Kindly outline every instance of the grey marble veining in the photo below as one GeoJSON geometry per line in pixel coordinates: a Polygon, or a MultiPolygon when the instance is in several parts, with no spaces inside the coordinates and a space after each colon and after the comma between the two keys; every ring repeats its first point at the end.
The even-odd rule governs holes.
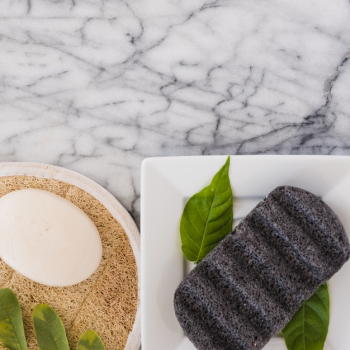
{"type": "Polygon", "coordinates": [[[83,173],[104,186],[116,196],[138,222],[139,218],[140,166],[144,157],[177,155],[270,153],[279,154],[350,154],[350,4],[348,0],[190,0],[50,0],[3,0],[0,4],[0,161],[37,161],[63,166],[83,173]]]}

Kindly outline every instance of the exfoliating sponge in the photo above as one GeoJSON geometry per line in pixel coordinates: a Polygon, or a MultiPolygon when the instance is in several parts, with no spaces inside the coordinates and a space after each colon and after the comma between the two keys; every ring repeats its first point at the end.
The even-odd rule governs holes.
{"type": "Polygon", "coordinates": [[[288,186],[283,186],[275,189],[262,201],[253,210],[218,246],[201,261],[181,283],[175,293],[174,303],[176,316],[186,335],[199,350],[261,350],[272,336],[284,328],[302,304],[349,259],[350,249],[348,238],[342,225],[335,213],[318,197],[304,190],[288,186]]]}

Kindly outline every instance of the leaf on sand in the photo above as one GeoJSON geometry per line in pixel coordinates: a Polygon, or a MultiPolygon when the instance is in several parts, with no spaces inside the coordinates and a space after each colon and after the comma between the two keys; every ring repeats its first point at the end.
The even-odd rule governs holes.
{"type": "Polygon", "coordinates": [[[230,157],[228,157],[226,163],[217,173],[214,177],[210,185],[199,192],[190,198],[185,207],[182,216],[180,226],[180,231],[182,243],[182,249],[184,254],[188,260],[198,263],[228,234],[232,232],[233,214],[233,204],[232,191],[230,183],[229,174],[230,157]]]}
{"type": "Polygon", "coordinates": [[[33,315],[34,326],[37,338],[38,344],[40,350],[69,350],[69,347],[65,331],[64,326],[60,318],[54,309],[45,304],[39,304],[34,308],[33,315]]]}
{"type": "Polygon", "coordinates": [[[23,325],[21,308],[17,299],[15,295],[11,289],[6,288],[0,290],[0,344],[4,347],[10,350],[27,350],[27,345],[25,337],[24,329],[23,325]]]}
{"type": "Polygon", "coordinates": [[[317,290],[300,308],[286,327],[282,331],[288,350],[323,350],[328,331],[329,321],[329,296],[327,284],[322,284],[317,290]]]}
{"type": "Polygon", "coordinates": [[[77,350],[105,350],[104,344],[100,338],[97,333],[91,330],[87,330],[81,337],[78,343],[77,350]]]}

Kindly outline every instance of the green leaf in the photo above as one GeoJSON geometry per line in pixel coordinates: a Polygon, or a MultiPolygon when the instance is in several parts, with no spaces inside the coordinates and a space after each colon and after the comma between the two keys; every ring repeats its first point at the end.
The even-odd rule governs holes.
{"type": "Polygon", "coordinates": [[[34,308],[33,315],[34,326],[37,338],[38,344],[40,350],[69,350],[69,347],[64,327],[62,322],[60,318],[54,309],[45,304],[39,304],[34,308]]]}
{"type": "Polygon", "coordinates": [[[233,204],[232,191],[229,178],[229,173],[230,157],[228,157],[226,163],[217,173],[214,177],[210,185],[199,192],[190,198],[185,207],[182,216],[180,226],[180,231],[182,243],[182,251],[188,260],[198,263],[228,234],[232,232],[233,214],[233,204]]]}
{"type": "Polygon", "coordinates": [[[10,350],[27,350],[27,345],[25,337],[24,329],[23,325],[21,308],[17,299],[15,295],[11,289],[6,288],[0,290],[0,345],[10,350]]]}
{"type": "Polygon", "coordinates": [[[81,337],[78,343],[77,350],[105,350],[104,344],[100,338],[97,333],[91,330],[87,330],[81,337]]]}
{"type": "Polygon", "coordinates": [[[329,323],[329,297],[327,284],[322,284],[317,290],[300,308],[286,327],[282,331],[288,350],[322,350],[327,336],[329,323]]]}

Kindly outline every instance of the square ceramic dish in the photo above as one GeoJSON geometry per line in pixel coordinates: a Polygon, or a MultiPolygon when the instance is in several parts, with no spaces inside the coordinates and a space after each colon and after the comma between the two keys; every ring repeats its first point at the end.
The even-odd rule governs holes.
{"type": "MultiPolygon", "coordinates": [[[[173,305],[173,298],[175,290],[181,281],[192,267],[185,259],[182,253],[179,226],[181,215],[186,201],[194,194],[209,184],[213,176],[225,162],[227,156],[202,156],[198,157],[148,158],[142,164],[141,217],[141,315],[143,350],[196,350],[185,336],[175,316],[173,305]]],[[[350,234],[350,157],[332,156],[264,156],[231,156],[230,179],[235,198],[234,211],[235,224],[249,213],[261,199],[276,187],[282,185],[290,185],[300,187],[320,196],[338,215],[348,234],[350,234]]],[[[348,262],[329,282],[331,309],[331,317],[329,331],[324,350],[349,350],[348,333],[350,329],[350,263],[348,262]]],[[[283,339],[276,335],[263,350],[286,350],[283,339]]]]}

